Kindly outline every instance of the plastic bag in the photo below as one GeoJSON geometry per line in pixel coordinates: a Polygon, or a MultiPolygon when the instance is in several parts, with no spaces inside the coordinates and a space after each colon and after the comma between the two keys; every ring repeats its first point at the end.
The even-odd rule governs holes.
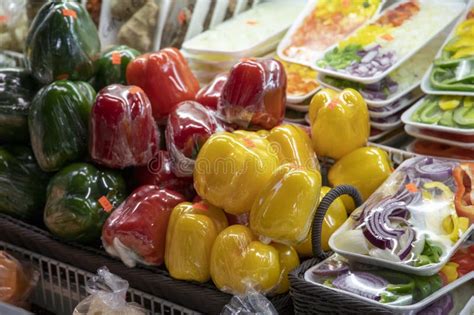
{"type": "Polygon", "coordinates": [[[8,0],[0,0],[0,49],[12,50],[17,51],[22,51],[24,47],[24,43],[28,32],[28,20],[26,12],[26,0],[18,0],[14,1],[8,0]]]}
{"type": "Polygon", "coordinates": [[[240,296],[234,296],[227,305],[225,305],[220,315],[277,315],[278,313],[270,301],[264,296],[255,292],[253,292],[246,295],[240,296]]]}
{"type": "Polygon", "coordinates": [[[127,281],[109,272],[108,267],[100,267],[97,272],[98,275],[87,281],[86,290],[90,295],[79,303],[74,310],[73,315],[94,315],[98,314],[105,315],[142,315],[146,314],[146,311],[134,303],[127,303],[126,299],[126,295],[129,285],[127,281]]]}
{"type": "Polygon", "coordinates": [[[167,17],[162,34],[161,39],[160,47],[180,47],[186,36],[197,0],[174,0],[169,2],[169,8],[166,15],[167,17]]]}
{"type": "Polygon", "coordinates": [[[10,304],[16,305],[21,307],[25,305],[25,301],[34,286],[38,280],[39,275],[37,271],[28,265],[23,265],[15,258],[6,252],[4,251],[0,251],[0,301],[10,304]]]}

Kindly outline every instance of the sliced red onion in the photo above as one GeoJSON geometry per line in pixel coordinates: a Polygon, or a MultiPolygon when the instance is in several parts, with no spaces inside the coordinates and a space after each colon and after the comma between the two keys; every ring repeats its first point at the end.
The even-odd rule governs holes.
{"type": "Polygon", "coordinates": [[[423,177],[428,178],[434,181],[443,181],[449,179],[452,175],[452,170],[457,165],[453,162],[447,161],[438,161],[427,164],[416,164],[415,169],[420,176],[423,177]]]}
{"type": "Polygon", "coordinates": [[[349,271],[349,267],[348,264],[342,261],[335,259],[329,259],[325,261],[325,262],[318,266],[318,268],[313,270],[313,274],[317,276],[335,276],[345,272],[349,271]]]}
{"type": "Polygon", "coordinates": [[[356,272],[343,273],[333,280],[332,285],[337,288],[346,291],[351,292],[356,294],[376,301],[380,300],[380,295],[388,285],[388,282],[384,279],[380,277],[367,272],[356,272]]]}
{"type": "Polygon", "coordinates": [[[418,311],[418,315],[448,315],[453,308],[454,306],[454,302],[452,297],[451,294],[446,294],[419,312],[418,311]]]}
{"type": "Polygon", "coordinates": [[[416,238],[416,233],[412,228],[408,228],[407,227],[405,237],[406,235],[406,241],[405,239],[404,244],[399,243],[400,247],[401,247],[399,251],[397,252],[397,256],[402,260],[403,260],[408,256],[411,251],[413,247],[413,243],[415,242],[416,238]]]}

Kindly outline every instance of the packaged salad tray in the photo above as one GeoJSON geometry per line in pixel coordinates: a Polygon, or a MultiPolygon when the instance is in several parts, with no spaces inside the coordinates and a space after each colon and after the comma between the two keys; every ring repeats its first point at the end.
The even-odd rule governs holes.
{"type": "MultiPolygon", "coordinates": [[[[474,243],[467,243],[462,246],[445,266],[436,274],[429,276],[420,276],[404,273],[356,262],[352,262],[341,256],[336,254],[309,269],[305,273],[305,280],[317,286],[331,290],[343,295],[347,295],[360,300],[386,309],[395,314],[439,314],[446,314],[454,308],[453,300],[450,304],[443,296],[452,294],[458,288],[462,288],[472,295],[474,294],[474,243]],[[429,313],[442,306],[442,312],[429,313]],[[447,303],[438,303],[442,301],[447,303]]],[[[464,306],[468,297],[461,299],[464,304],[457,303],[458,310],[464,306]]]]}
{"type": "Polygon", "coordinates": [[[330,238],[329,245],[333,251],[352,260],[413,274],[427,276],[437,273],[449,260],[451,256],[474,228],[474,201],[472,193],[474,186],[474,163],[461,163],[424,157],[417,157],[406,161],[391,175],[363,205],[354,211],[348,219],[330,238]]]}
{"type": "Polygon", "coordinates": [[[432,66],[423,78],[422,87],[425,93],[429,94],[448,95],[467,95],[474,96],[474,2],[470,1],[470,7],[451,33],[442,49],[439,52],[432,66]]]}
{"type": "Polygon", "coordinates": [[[458,17],[466,6],[464,2],[454,0],[450,1],[430,0],[406,0],[395,3],[385,10],[376,18],[359,29],[349,37],[326,51],[323,57],[316,61],[314,68],[321,73],[367,84],[376,82],[382,79],[430,42],[458,17]]]}

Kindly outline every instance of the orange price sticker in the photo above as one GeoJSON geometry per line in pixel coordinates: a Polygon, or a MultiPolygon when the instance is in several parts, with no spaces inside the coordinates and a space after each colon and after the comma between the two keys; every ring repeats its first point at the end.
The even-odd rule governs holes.
{"type": "Polygon", "coordinates": [[[406,184],[405,187],[408,191],[414,193],[418,191],[418,190],[417,186],[413,183],[408,183],[410,184],[406,184]]]}
{"type": "Polygon", "coordinates": [[[133,86],[129,88],[129,92],[132,94],[137,94],[135,93],[143,92],[143,91],[140,87],[136,86],[133,86]]]}
{"type": "Polygon", "coordinates": [[[208,211],[208,205],[203,202],[198,202],[193,205],[193,208],[198,209],[196,210],[208,211]]]}
{"type": "Polygon", "coordinates": [[[8,18],[6,17],[8,16],[0,15],[0,23],[6,23],[8,18]]]}
{"type": "Polygon", "coordinates": [[[107,198],[108,197],[103,196],[101,197],[100,197],[98,201],[106,213],[107,212],[111,212],[111,211],[113,208],[113,206],[107,198]]]}
{"type": "Polygon", "coordinates": [[[62,15],[66,17],[68,17],[77,18],[77,14],[76,11],[75,11],[71,9],[63,9],[62,11],[62,15]]]}
{"type": "Polygon", "coordinates": [[[328,104],[328,108],[331,110],[332,110],[337,107],[338,103],[337,100],[333,100],[328,104]]]}
{"type": "Polygon", "coordinates": [[[246,24],[253,26],[253,25],[257,25],[258,23],[257,21],[253,19],[250,19],[246,21],[246,24]]]}
{"type": "Polygon", "coordinates": [[[120,65],[121,63],[121,56],[120,52],[115,52],[117,51],[113,52],[112,53],[111,58],[112,64],[116,65],[120,65]]]}
{"type": "Polygon", "coordinates": [[[247,138],[243,138],[244,145],[249,148],[251,148],[255,147],[255,144],[251,139],[247,138]]]}
{"type": "Polygon", "coordinates": [[[56,80],[67,80],[69,76],[69,74],[61,74],[56,76],[56,80]]]}

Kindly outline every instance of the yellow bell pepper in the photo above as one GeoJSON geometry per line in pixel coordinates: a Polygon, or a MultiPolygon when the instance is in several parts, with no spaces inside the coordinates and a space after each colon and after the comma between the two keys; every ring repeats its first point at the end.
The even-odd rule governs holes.
{"type": "Polygon", "coordinates": [[[177,279],[201,282],[207,282],[210,278],[210,257],[213,244],[218,234],[228,225],[226,216],[222,210],[204,202],[193,204],[186,202],[177,205],[172,211],[168,225],[166,237],[165,260],[166,266],[172,277],[177,279]]]}
{"type": "Polygon", "coordinates": [[[458,217],[456,213],[451,214],[453,215],[448,216],[443,220],[442,225],[444,230],[449,237],[450,239],[453,243],[457,241],[462,234],[468,229],[469,225],[469,219],[465,217],[458,217]]]}
{"type": "MultiPolygon", "coordinates": [[[[327,211],[323,221],[321,236],[321,246],[324,251],[330,250],[328,243],[330,236],[346,221],[347,217],[347,213],[342,200],[340,196],[331,204],[327,211]]],[[[308,257],[312,256],[312,252],[311,229],[303,242],[295,246],[296,250],[301,257],[308,257]]],[[[321,189],[320,198],[320,202],[324,197],[331,189],[330,187],[324,186],[321,189]]]]}
{"type": "Polygon", "coordinates": [[[250,213],[250,228],[256,234],[284,244],[296,244],[304,240],[309,231],[314,213],[318,205],[321,186],[321,174],[316,170],[308,169],[292,164],[284,164],[277,169],[261,191],[254,203],[250,213]]]}
{"type": "Polygon", "coordinates": [[[279,159],[266,139],[256,133],[239,131],[234,133],[224,132],[215,134],[208,139],[201,149],[196,160],[194,174],[194,186],[199,196],[216,206],[231,214],[241,214],[249,211],[258,193],[270,178],[273,172],[280,164],[279,159]]]}
{"type": "Polygon", "coordinates": [[[272,289],[272,293],[279,294],[284,293],[288,291],[289,287],[288,273],[297,267],[300,263],[298,255],[296,250],[292,247],[284,244],[272,243],[271,245],[278,251],[279,255],[280,268],[281,268],[279,283],[276,288],[272,289]]]}
{"type": "Polygon", "coordinates": [[[329,157],[337,160],[356,149],[365,145],[368,139],[370,132],[369,115],[366,103],[361,95],[356,90],[350,89],[346,89],[339,93],[324,89],[313,97],[310,106],[310,119],[311,123],[313,147],[316,153],[320,157],[329,157]]]}
{"type": "Polygon", "coordinates": [[[232,225],[221,232],[217,237],[212,248],[210,269],[211,277],[214,283],[220,290],[234,294],[243,294],[252,289],[264,293],[276,290],[280,292],[287,289],[287,284],[283,282],[288,272],[295,267],[296,253],[293,249],[283,245],[267,245],[258,241],[249,228],[242,225],[232,225]]]}
{"type": "MultiPolygon", "coordinates": [[[[393,170],[390,160],[386,152],[379,148],[371,147],[362,147],[348,154],[335,163],[330,169],[328,175],[329,182],[333,187],[346,184],[354,186],[361,194],[364,201],[389,177],[393,170]]],[[[342,196],[347,212],[354,210],[355,206],[352,199],[346,196],[342,196]]]]}
{"type": "Polygon", "coordinates": [[[454,262],[448,262],[440,271],[445,277],[445,278],[448,284],[456,280],[459,276],[457,270],[459,266],[460,265],[454,262]]]}
{"type": "Polygon", "coordinates": [[[319,163],[316,155],[312,147],[310,138],[306,132],[299,127],[294,125],[287,124],[278,126],[272,129],[270,133],[267,137],[267,140],[271,143],[272,147],[279,157],[282,163],[292,163],[299,166],[319,170],[319,163]]]}

